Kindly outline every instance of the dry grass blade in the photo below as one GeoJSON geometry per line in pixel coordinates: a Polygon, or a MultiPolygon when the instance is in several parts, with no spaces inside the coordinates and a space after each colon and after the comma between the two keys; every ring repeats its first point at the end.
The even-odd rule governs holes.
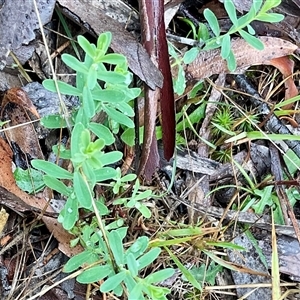
{"type": "Polygon", "coordinates": [[[274,217],[273,210],[271,210],[272,216],[272,272],[272,299],[275,300],[280,299],[281,292],[280,287],[280,279],[279,264],[279,260],[277,247],[276,234],[275,226],[274,221],[274,217]]]}
{"type": "Polygon", "coordinates": [[[61,108],[66,121],[66,123],[69,129],[71,130],[71,127],[69,123],[69,113],[67,108],[62,98],[57,82],[57,78],[56,74],[52,61],[51,56],[44,31],[43,26],[38,9],[37,3],[36,0],[33,0],[35,11],[37,16],[40,29],[45,47],[49,63],[51,69],[52,75],[55,85],[59,99],[61,108]]]}

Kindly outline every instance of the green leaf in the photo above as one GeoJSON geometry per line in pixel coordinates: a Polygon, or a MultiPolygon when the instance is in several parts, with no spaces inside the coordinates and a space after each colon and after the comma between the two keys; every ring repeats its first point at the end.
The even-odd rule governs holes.
{"type": "MultiPolygon", "coordinates": [[[[91,186],[94,186],[96,183],[96,179],[94,171],[96,169],[102,168],[104,166],[103,165],[100,161],[99,157],[103,156],[102,155],[102,153],[98,151],[94,150],[96,151],[87,155],[91,156],[89,157],[83,161],[82,166],[83,173],[86,176],[87,180],[91,186]]],[[[91,144],[96,144],[92,142],[91,142],[91,144]]]]}
{"type": "Polygon", "coordinates": [[[103,139],[105,143],[105,145],[111,145],[113,142],[114,144],[115,139],[113,135],[109,129],[105,126],[101,124],[93,122],[90,122],[88,125],[89,129],[99,138],[103,139]]]}
{"type": "Polygon", "coordinates": [[[193,47],[186,52],[185,53],[183,57],[183,60],[184,64],[189,64],[193,62],[196,58],[199,53],[199,48],[197,47],[193,47]]]}
{"type": "Polygon", "coordinates": [[[137,176],[135,175],[137,174],[127,174],[121,178],[121,182],[129,182],[135,180],[137,176]]]}
{"type": "MultiPolygon", "coordinates": [[[[57,81],[57,85],[59,89],[60,93],[68,95],[79,96],[81,96],[81,91],[75,87],[72,86],[62,81],[57,81]]],[[[57,93],[56,85],[55,84],[54,80],[50,79],[45,79],[42,84],[49,91],[57,93]]]]}
{"type": "Polygon", "coordinates": [[[101,157],[101,162],[103,165],[107,165],[112,164],[116,162],[117,162],[122,159],[123,155],[123,153],[119,151],[112,151],[110,152],[104,153],[101,157]]]}
{"type": "Polygon", "coordinates": [[[84,271],[79,275],[76,278],[79,283],[86,284],[95,283],[104,278],[107,277],[112,270],[110,266],[109,265],[106,265],[102,266],[95,266],[88,269],[84,271]]]}
{"type": "Polygon", "coordinates": [[[173,57],[175,59],[179,58],[178,57],[177,53],[176,52],[175,48],[172,43],[168,41],[168,51],[172,58],[173,57]]]}
{"type": "MultiPolygon", "coordinates": [[[[214,261],[212,261],[208,267],[204,264],[200,265],[200,267],[192,267],[189,271],[194,278],[197,282],[207,282],[211,285],[215,285],[216,277],[217,274],[222,271],[223,267],[219,265],[216,265],[214,261]]],[[[188,278],[187,279],[183,273],[182,278],[185,281],[190,281],[188,278]]]]}
{"type": "Polygon", "coordinates": [[[234,55],[232,51],[233,50],[230,50],[230,54],[229,55],[226,59],[227,63],[227,68],[228,66],[229,71],[233,71],[235,70],[237,65],[236,64],[236,60],[234,55]]]}
{"type": "MultiPolygon", "coordinates": [[[[145,190],[147,191],[140,192],[136,194],[132,195],[133,198],[138,201],[143,200],[148,198],[152,195],[152,191],[150,190],[145,190]]],[[[138,180],[137,181],[138,183],[138,180]]]]}
{"type": "Polygon", "coordinates": [[[22,168],[17,167],[15,171],[14,172],[14,177],[19,188],[29,193],[38,192],[44,189],[45,185],[45,184],[42,178],[42,173],[39,171],[32,169],[23,170],[22,168]]]}
{"type": "Polygon", "coordinates": [[[68,66],[74,70],[81,73],[86,74],[88,73],[88,69],[86,65],[82,62],[81,63],[78,59],[71,55],[67,54],[63,54],[61,58],[62,58],[63,62],[68,66]]]}
{"type": "Polygon", "coordinates": [[[204,120],[203,119],[205,115],[206,103],[201,103],[203,104],[198,105],[194,111],[189,114],[189,120],[186,118],[185,118],[181,121],[177,123],[176,130],[178,132],[185,130],[183,129],[191,128],[191,125],[189,124],[194,124],[202,120],[204,120]]]}
{"type": "Polygon", "coordinates": [[[202,289],[201,285],[199,283],[195,278],[191,272],[186,268],[172,252],[166,247],[165,248],[165,249],[168,253],[177,266],[181,272],[188,280],[194,287],[201,291],[202,289]]]}
{"type": "Polygon", "coordinates": [[[97,88],[92,91],[92,96],[94,100],[97,100],[102,102],[115,103],[124,101],[125,97],[125,96],[124,92],[119,90],[113,89],[103,89],[97,88]]]}
{"type": "Polygon", "coordinates": [[[282,21],[284,19],[284,15],[276,13],[260,13],[256,18],[256,20],[264,22],[274,23],[278,23],[282,21]]]}
{"type": "Polygon", "coordinates": [[[47,161],[35,159],[31,161],[32,166],[37,169],[41,170],[48,175],[56,178],[63,179],[72,179],[73,177],[73,175],[71,173],[55,164],[47,161]]]}
{"type": "Polygon", "coordinates": [[[102,216],[108,215],[111,212],[105,204],[99,200],[98,199],[95,203],[99,213],[100,213],[101,217],[102,216]]]}
{"type": "MultiPolygon", "coordinates": [[[[120,205],[118,204],[123,205],[123,204],[125,205],[128,201],[130,199],[126,198],[117,198],[117,199],[113,201],[113,205],[120,205]]],[[[114,185],[114,188],[118,187],[119,189],[120,185],[119,184],[115,184],[117,185],[114,185]]],[[[116,195],[118,193],[118,189],[117,191],[113,190],[113,191],[116,195]]]]}
{"type": "Polygon", "coordinates": [[[153,248],[138,259],[138,269],[140,270],[151,264],[159,255],[161,251],[161,249],[157,247],[153,248]]]}
{"type": "Polygon", "coordinates": [[[68,198],[64,207],[60,213],[59,218],[58,216],[58,221],[63,224],[64,229],[67,230],[67,231],[72,229],[77,221],[78,221],[79,216],[78,209],[78,202],[74,194],[71,194],[69,198],[68,198]]]}
{"type": "Polygon", "coordinates": [[[264,132],[256,131],[246,132],[246,137],[250,139],[265,139],[275,141],[285,140],[300,141],[300,137],[299,135],[287,134],[265,134],[264,132]]]}
{"type": "Polygon", "coordinates": [[[253,27],[249,24],[248,26],[247,24],[247,29],[249,34],[254,35],[255,35],[256,32],[255,31],[253,27]]]}
{"type": "Polygon", "coordinates": [[[52,148],[53,152],[58,156],[60,157],[58,158],[66,159],[70,159],[71,157],[71,152],[68,148],[67,150],[63,144],[57,144],[59,145],[54,145],[52,148]]]}
{"type": "Polygon", "coordinates": [[[130,117],[134,117],[135,114],[133,109],[128,103],[124,102],[120,103],[117,103],[112,105],[108,105],[117,109],[126,116],[130,117]]]}
{"type": "Polygon", "coordinates": [[[262,6],[262,2],[264,1],[261,0],[256,0],[252,2],[252,6],[253,6],[255,12],[257,13],[261,7],[262,6]]]}
{"type": "Polygon", "coordinates": [[[125,56],[117,53],[109,53],[102,57],[99,61],[102,62],[109,64],[113,64],[118,65],[127,63],[125,56]]]}
{"type": "Polygon", "coordinates": [[[106,53],[111,42],[112,36],[111,32],[105,32],[101,34],[100,34],[97,41],[97,49],[101,50],[104,53],[106,53]]]}
{"type": "Polygon", "coordinates": [[[220,36],[220,29],[219,24],[217,18],[213,12],[209,9],[205,8],[203,13],[205,18],[208,22],[215,36],[218,37],[220,36]]]}
{"type": "Polygon", "coordinates": [[[152,214],[151,213],[151,212],[147,206],[141,203],[138,204],[140,204],[139,207],[136,207],[145,218],[150,218],[152,214]]]}
{"type": "Polygon", "coordinates": [[[282,1],[283,0],[267,0],[269,1],[264,1],[264,3],[261,9],[261,11],[267,11],[271,9],[280,5],[282,1]]]}
{"type": "Polygon", "coordinates": [[[105,226],[105,229],[109,231],[110,230],[115,229],[119,229],[121,225],[122,227],[124,223],[124,220],[122,219],[117,219],[117,220],[112,222],[105,226]]]}
{"type": "Polygon", "coordinates": [[[80,35],[77,38],[78,42],[81,47],[85,52],[87,54],[92,58],[94,58],[96,55],[96,47],[89,42],[84,36],[80,35]]]}
{"type": "Polygon", "coordinates": [[[135,129],[133,128],[128,128],[122,133],[121,138],[121,140],[126,144],[131,147],[133,147],[135,144],[135,129]]]}
{"type": "Polygon", "coordinates": [[[87,182],[79,171],[75,171],[74,174],[74,189],[77,199],[82,207],[84,208],[91,209],[92,205],[92,197],[90,189],[87,182]]]}
{"type": "Polygon", "coordinates": [[[156,283],[161,282],[170,277],[175,273],[175,270],[171,268],[168,268],[161,270],[151,274],[146,277],[145,279],[148,284],[156,283]]]}
{"type": "Polygon", "coordinates": [[[87,250],[84,250],[84,251],[78,254],[77,254],[68,260],[68,261],[63,268],[63,272],[68,273],[72,272],[79,268],[80,267],[85,264],[91,264],[95,262],[99,259],[98,256],[91,251],[87,250]]]}
{"type": "Polygon", "coordinates": [[[237,18],[236,9],[232,0],[225,0],[224,2],[224,6],[227,13],[229,17],[233,24],[237,27],[238,25],[237,18]]]}
{"type": "Polygon", "coordinates": [[[178,65],[178,75],[174,82],[174,92],[179,95],[182,95],[184,92],[186,85],[185,73],[182,65],[178,65]]]}
{"type": "Polygon", "coordinates": [[[242,17],[237,21],[239,21],[244,17],[245,17],[244,22],[245,20],[245,26],[248,23],[253,22],[251,21],[255,20],[256,14],[255,10],[253,6],[251,6],[250,9],[247,14],[242,17]]]}
{"type": "Polygon", "coordinates": [[[204,48],[202,49],[205,50],[210,50],[220,48],[220,37],[218,38],[213,38],[207,41],[207,42],[204,48]]]}
{"type": "Polygon", "coordinates": [[[10,122],[10,120],[6,121],[0,121],[0,128],[2,128],[2,127],[10,122]]]}
{"type": "Polygon", "coordinates": [[[121,284],[121,283],[127,275],[126,271],[121,271],[121,272],[114,275],[110,277],[100,286],[100,290],[102,293],[106,293],[110,291],[115,289],[117,286],[121,284]]]}
{"type": "MultiPolygon", "coordinates": [[[[123,286],[121,284],[117,285],[113,290],[112,293],[119,297],[123,294],[123,286]]],[[[127,275],[127,272],[126,275],[124,279],[124,281],[127,275]]]]}
{"type": "Polygon", "coordinates": [[[207,41],[209,38],[209,33],[208,29],[206,25],[202,23],[199,23],[198,35],[198,39],[199,37],[201,42],[201,40],[203,41],[207,41]]]}
{"type": "MultiPolygon", "coordinates": [[[[78,123],[83,123],[81,124],[85,127],[87,127],[88,121],[89,121],[86,116],[83,109],[82,105],[81,105],[78,110],[77,110],[73,116],[74,120],[74,124],[76,125],[78,123]]],[[[82,104],[82,101],[81,102],[82,104]]],[[[73,135],[73,132],[72,133],[73,135]]]]}
{"type": "Polygon", "coordinates": [[[124,101],[127,101],[127,99],[129,100],[134,99],[140,96],[141,92],[141,89],[139,88],[127,88],[126,91],[126,95],[125,95],[126,97],[124,101]]]}
{"type": "Polygon", "coordinates": [[[254,36],[250,35],[250,34],[243,30],[239,30],[240,35],[253,47],[259,50],[263,50],[264,48],[264,44],[259,39],[254,36]]]}
{"type": "Polygon", "coordinates": [[[252,207],[257,214],[263,214],[266,205],[270,206],[270,208],[273,204],[272,196],[273,188],[272,186],[267,186],[262,189],[263,190],[255,189],[254,192],[259,198],[262,198],[256,204],[252,205],[252,207]]]}
{"type": "Polygon", "coordinates": [[[76,123],[72,131],[71,138],[71,154],[72,158],[74,158],[76,154],[81,153],[81,135],[82,133],[85,129],[84,125],[81,123],[76,123]]]}
{"type": "Polygon", "coordinates": [[[84,86],[83,91],[82,98],[82,102],[83,108],[87,118],[89,119],[93,117],[95,114],[95,104],[92,95],[91,90],[86,86],[84,86]]]}
{"type": "Polygon", "coordinates": [[[164,295],[170,293],[170,289],[157,286],[152,285],[148,285],[146,289],[144,289],[144,292],[148,294],[146,295],[149,295],[150,299],[158,299],[167,300],[166,296],[164,295]]]}
{"type": "Polygon", "coordinates": [[[108,83],[115,84],[119,84],[125,82],[126,82],[126,76],[123,75],[115,72],[113,71],[98,71],[97,73],[97,77],[98,79],[108,83]]]}
{"type": "Polygon", "coordinates": [[[127,256],[126,254],[126,261],[128,268],[128,269],[131,273],[132,276],[135,277],[138,275],[138,264],[136,260],[134,255],[133,254],[129,252],[127,256]]]}
{"type": "Polygon", "coordinates": [[[125,263],[124,260],[124,252],[122,240],[117,230],[112,230],[112,231],[108,233],[108,238],[111,250],[112,250],[114,256],[115,262],[116,260],[117,265],[122,265],[125,263]]]}
{"type": "MultiPolygon", "coordinates": [[[[136,198],[140,188],[140,183],[138,178],[135,182],[135,184],[134,184],[131,198],[136,198]]],[[[125,176],[127,176],[126,174],[125,176]]]]}
{"type": "Polygon", "coordinates": [[[56,178],[48,175],[45,175],[43,178],[44,181],[47,186],[52,189],[65,196],[69,196],[71,189],[64,184],[64,183],[60,181],[56,178]]]}
{"type": "Polygon", "coordinates": [[[86,80],[86,85],[89,90],[93,90],[97,83],[97,71],[98,67],[97,64],[94,63],[90,68],[87,75],[86,80]]]}
{"type": "Polygon", "coordinates": [[[134,123],[131,119],[115,109],[107,106],[105,106],[104,109],[108,116],[113,120],[120,124],[122,124],[130,128],[134,128],[134,123]]]}
{"type": "Polygon", "coordinates": [[[116,170],[110,167],[104,167],[98,170],[94,170],[94,171],[96,182],[100,182],[105,181],[111,179],[113,179],[117,174],[116,170]]]}
{"type": "Polygon", "coordinates": [[[129,291],[129,295],[128,300],[135,300],[140,299],[138,300],[143,300],[145,299],[142,293],[143,287],[144,287],[143,282],[144,281],[139,281],[139,282],[135,284],[134,288],[132,290],[128,289],[129,291]]]}
{"type": "Polygon", "coordinates": [[[87,151],[87,149],[91,142],[91,137],[90,132],[89,130],[85,128],[81,133],[80,140],[80,145],[81,149],[83,152],[87,151]]]}
{"type": "Polygon", "coordinates": [[[223,37],[221,45],[221,56],[224,60],[225,59],[230,55],[231,47],[230,36],[229,34],[225,34],[223,37]]]}
{"type": "Polygon", "coordinates": [[[86,73],[77,72],[76,77],[76,87],[80,90],[82,91],[85,83],[86,73]]]}
{"type": "Polygon", "coordinates": [[[148,246],[149,242],[149,238],[145,236],[140,236],[142,237],[138,237],[138,239],[126,250],[126,254],[127,256],[130,252],[131,253],[133,254],[135,258],[139,257],[140,255],[144,253],[148,246]]]}
{"type": "MultiPolygon", "coordinates": [[[[67,125],[66,121],[64,117],[60,115],[50,115],[43,117],[41,120],[41,125],[43,125],[45,127],[50,129],[63,128],[67,127],[67,125]]],[[[71,124],[72,126],[72,121],[71,123],[69,119],[70,126],[71,124]]]]}
{"type": "Polygon", "coordinates": [[[300,166],[300,158],[290,149],[289,148],[283,156],[283,158],[287,168],[292,175],[298,170],[298,166],[300,166]]]}

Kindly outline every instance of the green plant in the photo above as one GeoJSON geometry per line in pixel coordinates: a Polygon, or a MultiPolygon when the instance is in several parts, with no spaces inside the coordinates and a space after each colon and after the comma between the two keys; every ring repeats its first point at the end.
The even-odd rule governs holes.
{"type": "MultiPolygon", "coordinates": [[[[233,162],[239,170],[248,184],[249,188],[247,188],[247,195],[241,204],[239,208],[240,211],[246,211],[251,208],[259,215],[264,213],[266,209],[272,208],[271,209],[274,215],[274,220],[276,224],[284,224],[284,215],[282,211],[279,198],[277,194],[274,189],[274,184],[270,185],[262,186],[260,189],[254,179],[256,178],[252,179],[238,162],[233,161],[233,162]]],[[[292,187],[294,188],[286,189],[286,193],[291,206],[293,207],[299,198],[299,193],[296,188],[292,187]]],[[[263,182],[267,182],[269,178],[268,177],[263,180],[263,182]]],[[[296,161],[300,161],[298,157],[296,161]]],[[[237,208],[235,205],[232,207],[237,208]]]]}
{"type": "Polygon", "coordinates": [[[244,250],[242,247],[229,242],[224,242],[212,239],[206,235],[216,232],[216,228],[212,228],[198,225],[193,226],[182,224],[177,224],[177,228],[168,230],[160,234],[158,238],[150,243],[152,247],[163,247],[168,253],[181,272],[184,278],[198,291],[202,291],[202,286],[199,279],[201,275],[201,282],[212,282],[216,274],[221,270],[221,266],[223,266],[230,269],[232,267],[227,262],[221,259],[216,255],[212,254],[208,254],[214,247],[218,247],[227,249],[244,250]],[[203,272],[200,276],[198,272],[198,279],[194,272],[183,265],[169,247],[176,245],[185,244],[190,243],[192,247],[201,251],[211,258],[215,262],[220,266],[213,272],[208,268],[208,273],[203,272]]]}
{"type": "MultiPolygon", "coordinates": [[[[65,266],[64,271],[70,273],[82,267],[77,279],[81,283],[92,283],[105,279],[99,290],[105,292],[111,291],[118,296],[125,294],[128,299],[165,299],[168,289],[153,285],[173,275],[174,269],[168,268],[155,272],[143,278],[139,277],[139,272],[153,262],[158,256],[161,250],[158,246],[148,250],[149,241],[147,237],[138,238],[127,250],[123,242],[128,229],[124,224],[124,219],[118,219],[110,223],[106,222],[105,217],[109,212],[103,197],[97,198],[94,192],[96,185],[107,185],[111,187],[111,194],[117,194],[124,189],[127,183],[136,179],[131,197],[118,199],[114,203],[128,209],[135,207],[146,217],[150,217],[151,213],[142,201],[152,196],[150,191],[139,192],[140,186],[135,174],[129,174],[122,177],[120,170],[111,166],[122,159],[122,153],[118,151],[106,151],[106,147],[114,143],[115,139],[113,133],[117,133],[122,125],[124,130],[134,128],[132,119],[134,112],[129,102],[140,94],[140,88],[129,88],[133,76],[128,70],[126,58],[119,54],[106,54],[111,41],[111,33],[107,32],[100,35],[97,41],[97,46],[88,42],[83,36],[78,36],[78,43],[86,54],[83,62],[68,54],[62,55],[62,60],[71,68],[76,71],[76,88],[61,81],[56,82],[62,94],[78,96],[80,100],[80,106],[72,115],[68,122],[60,115],[50,116],[43,119],[42,124],[49,128],[58,128],[69,125],[71,131],[70,150],[61,145],[53,147],[54,152],[63,159],[70,159],[74,171],[68,171],[53,163],[41,160],[32,160],[32,166],[46,173],[43,178],[46,185],[67,198],[66,203],[59,215],[58,220],[66,230],[71,231],[74,235],[73,246],[80,242],[85,250],[71,258],[65,266]],[[105,112],[111,127],[93,122],[94,116],[101,112],[105,112]],[[90,223],[79,219],[79,209],[94,215],[90,223]],[[67,184],[60,180],[68,180],[67,184]],[[113,66],[108,69],[107,64],[113,66]]],[[[43,85],[49,90],[56,91],[54,80],[44,80],[43,85]]]]}
{"type": "Polygon", "coordinates": [[[211,154],[212,159],[213,159],[222,163],[230,162],[232,158],[232,149],[230,148],[224,148],[226,149],[222,149],[213,151],[212,156],[211,154]]]}
{"type": "Polygon", "coordinates": [[[23,169],[18,167],[14,172],[14,177],[19,188],[29,193],[36,193],[44,189],[45,185],[44,182],[41,177],[42,177],[42,173],[39,171],[32,169],[23,170],[23,169]]]}
{"type": "Polygon", "coordinates": [[[224,106],[224,107],[218,110],[213,117],[211,121],[211,133],[215,136],[217,137],[223,134],[230,135],[232,135],[232,129],[234,122],[234,117],[229,106],[224,106]]]}
{"type": "MultiPolygon", "coordinates": [[[[200,267],[192,267],[190,270],[190,271],[198,282],[202,282],[205,281],[209,283],[211,285],[215,285],[216,275],[220,272],[222,271],[223,267],[219,265],[216,265],[214,261],[212,261],[207,268],[205,264],[200,265],[200,267]]],[[[187,279],[183,274],[183,280],[187,281],[187,279]]]]}
{"type": "Polygon", "coordinates": [[[205,24],[199,23],[198,31],[193,24],[186,19],[185,20],[191,27],[194,38],[200,42],[200,47],[191,47],[182,57],[176,53],[178,53],[173,45],[169,43],[169,52],[174,60],[172,67],[178,67],[177,78],[174,79],[174,91],[179,95],[183,94],[185,87],[185,73],[182,64],[189,64],[194,61],[200,51],[205,51],[213,49],[221,48],[221,57],[227,61],[228,68],[231,72],[236,69],[236,60],[233,52],[231,48],[231,38],[235,35],[239,35],[252,46],[260,51],[265,47],[259,38],[255,37],[255,31],[251,24],[254,21],[260,21],[272,23],[280,22],[284,17],[283,15],[276,13],[268,12],[273,8],[277,7],[281,2],[281,0],[267,0],[269,1],[257,0],[253,1],[252,5],[248,13],[238,18],[235,6],[232,0],[224,0],[224,7],[233,25],[231,27],[225,34],[221,34],[220,27],[216,15],[209,9],[204,9],[204,16],[207,21],[213,36],[210,35],[208,27],[205,24]]]}
{"type": "Polygon", "coordinates": [[[205,33],[204,34],[203,30],[207,30],[207,27],[204,25],[200,23],[198,25],[198,30],[197,28],[191,20],[187,18],[182,18],[181,20],[183,21],[191,27],[191,29],[187,35],[188,38],[191,33],[192,35],[192,39],[196,40],[200,42],[201,42],[202,38],[201,38],[205,33]]]}
{"type": "Polygon", "coordinates": [[[236,9],[232,0],[224,0],[224,6],[230,19],[233,24],[229,31],[223,35],[220,34],[220,26],[214,13],[209,9],[204,9],[204,16],[208,23],[215,37],[206,40],[205,43],[204,50],[219,48],[221,48],[221,57],[227,61],[229,70],[234,70],[236,67],[236,63],[234,55],[230,47],[231,36],[237,33],[251,45],[258,50],[262,50],[264,47],[263,43],[257,38],[255,36],[255,31],[250,24],[254,21],[260,21],[272,23],[280,22],[285,16],[276,13],[268,12],[269,10],[278,6],[281,2],[281,0],[273,0],[267,1],[257,0],[253,1],[252,5],[248,13],[238,18],[237,16],[236,9]],[[249,31],[244,31],[245,27],[249,31]]]}
{"type": "Polygon", "coordinates": [[[246,116],[242,115],[236,119],[234,123],[233,128],[237,128],[240,131],[244,132],[253,131],[255,127],[259,122],[259,118],[258,114],[256,114],[249,112],[245,112],[246,116]]]}

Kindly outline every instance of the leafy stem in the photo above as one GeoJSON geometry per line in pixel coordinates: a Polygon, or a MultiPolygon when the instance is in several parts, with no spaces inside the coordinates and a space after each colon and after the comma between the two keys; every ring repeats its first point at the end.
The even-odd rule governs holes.
{"type": "Polygon", "coordinates": [[[228,69],[231,71],[235,70],[236,66],[236,61],[230,45],[231,35],[238,33],[252,46],[260,51],[265,47],[260,40],[254,36],[255,31],[250,24],[255,20],[273,23],[276,22],[280,22],[284,17],[283,15],[275,13],[268,13],[269,10],[277,6],[281,3],[281,0],[275,0],[267,1],[266,0],[262,7],[262,0],[258,0],[254,1],[248,13],[238,19],[237,16],[236,9],[232,0],[227,0],[223,2],[228,15],[233,24],[229,31],[223,35],[220,35],[220,27],[217,19],[214,13],[209,9],[204,9],[204,16],[208,22],[215,36],[215,37],[205,40],[206,44],[203,50],[215,49],[221,47],[221,57],[226,60],[228,65],[228,69]],[[248,32],[243,29],[247,26],[248,32]]]}
{"type": "MultiPolygon", "coordinates": [[[[152,196],[152,191],[140,191],[140,185],[135,174],[129,174],[122,176],[120,169],[113,165],[122,159],[123,154],[119,151],[108,151],[107,147],[115,142],[114,136],[121,128],[125,131],[135,127],[132,118],[134,114],[130,101],[140,94],[140,88],[130,88],[132,75],[128,70],[126,58],[119,54],[106,54],[111,41],[111,33],[107,32],[100,35],[97,42],[97,46],[88,42],[83,36],[78,36],[78,41],[85,54],[84,62],[66,53],[62,57],[63,61],[76,72],[76,87],[60,81],[57,83],[62,94],[78,96],[81,105],[74,112],[70,121],[73,127],[71,132],[70,149],[57,146],[53,147],[54,152],[62,158],[70,160],[74,171],[70,172],[53,163],[41,160],[33,160],[31,165],[45,173],[43,180],[47,186],[65,196],[66,202],[58,217],[64,228],[74,234],[73,246],[80,242],[85,250],[71,258],[64,268],[64,272],[72,272],[79,268],[90,266],[77,276],[77,280],[82,283],[91,283],[106,279],[99,289],[103,292],[112,292],[118,296],[124,294],[128,295],[127,299],[145,299],[144,293],[153,299],[166,299],[165,295],[169,290],[153,284],[170,277],[175,271],[170,268],[156,272],[145,278],[139,277],[139,271],[153,262],[160,253],[160,248],[149,249],[149,239],[144,237],[138,239],[126,250],[123,241],[127,233],[128,228],[123,226],[124,220],[120,218],[108,224],[103,217],[110,213],[102,198],[98,199],[94,192],[96,185],[100,185],[104,182],[109,182],[110,194],[119,194],[128,182],[135,180],[132,196],[116,200],[113,205],[122,205],[123,209],[135,208],[146,218],[151,217],[151,212],[143,202],[152,196]],[[107,114],[107,120],[102,124],[93,122],[93,117],[100,112],[107,114]],[[91,212],[93,216],[90,223],[79,218],[79,210],[91,212]],[[68,187],[61,179],[69,180],[68,187]],[[110,70],[105,66],[110,65],[110,70]],[[114,124],[113,128],[108,124],[114,124]]],[[[43,124],[50,128],[60,128],[62,123],[66,125],[62,116],[57,115],[48,117],[42,120],[43,124]]],[[[48,90],[55,91],[55,85],[53,80],[46,80],[42,83],[48,90]]]]}

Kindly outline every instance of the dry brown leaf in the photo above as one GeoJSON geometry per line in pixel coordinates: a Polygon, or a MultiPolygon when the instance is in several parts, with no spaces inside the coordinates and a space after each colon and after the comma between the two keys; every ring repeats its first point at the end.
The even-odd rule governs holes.
{"type": "Polygon", "coordinates": [[[38,138],[34,127],[32,123],[27,123],[32,121],[32,119],[39,119],[39,115],[31,101],[27,95],[26,92],[19,88],[12,88],[7,91],[4,96],[2,101],[0,117],[2,121],[11,121],[3,127],[8,129],[4,131],[7,141],[12,145],[13,143],[17,145],[26,156],[27,158],[28,154],[31,158],[38,158],[43,159],[43,154],[40,147],[38,138]]]}
{"type": "Polygon", "coordinates": [[[298,122],[294,119],[292,117],[286,116],[280,116],[280,120],[286,120],[286,122],[290,124],[293,128],[298,128],[299,126],[298,122]]]}
{"type": "MultiPolygon", "coordinates": [[[[285,85],[285,100],[292,98],[298,95],[298,90],[296,86],[292,76],[294,67],[294,61],[293,61],[286,56],[272,59],[270,62],[270,64],[277,68],[282,74],[284,78],[287,78],[284,83],[285,85]]],[[[293,105],[293,103],[290,104],[285,106],[284,105],[283,109],[290,109],[293,105]]]]}
{"type": "MultiPolygon", "coordinates": [[[[47,201],[43,198],[39,198],[29,195],[20,189],[16,184],[12,171],[12,152],[10,148],[6,142],[2,139],[0,139],[0,158],[1,156],[0,165],[1,174],[0,181],[0,186],[1,186],[18,197],[28,205],[43,210],[45,209],[48,212],[54,212],[52,208],[49,206],[47,201]]],[[[70,248],[70,240],[74,238],[72,235],[67,232],[57,220],[58,219],[46,216],[42,216],[42,220],[45,224],[48,229],[59,242],[59,249],[65,254],[70,257],[79,252],[82,251],[81,247],[70,248]]]]}
{"type": "MultiPolygon", "coordinates": [[[[290,42],[274,37],[259,37],[265,46],[263,50],[258,50],[249,45],[245,40],[240,38],[232,40],[231,44],[231,48],[236,58],[237,68],[233,73],[241,73],[251,66],[263,64],[270,64],[272,59],[292,54],[298,47],[290,42]]],[[[227,67],[227,62],[221,58],[220,49],[215,49],[213,50],[200,52],[196,59],[186,68],[186,75],[188,79],[194,80],[198,80],[209,77],[214,74],[231,73],[227,67]]]]}

